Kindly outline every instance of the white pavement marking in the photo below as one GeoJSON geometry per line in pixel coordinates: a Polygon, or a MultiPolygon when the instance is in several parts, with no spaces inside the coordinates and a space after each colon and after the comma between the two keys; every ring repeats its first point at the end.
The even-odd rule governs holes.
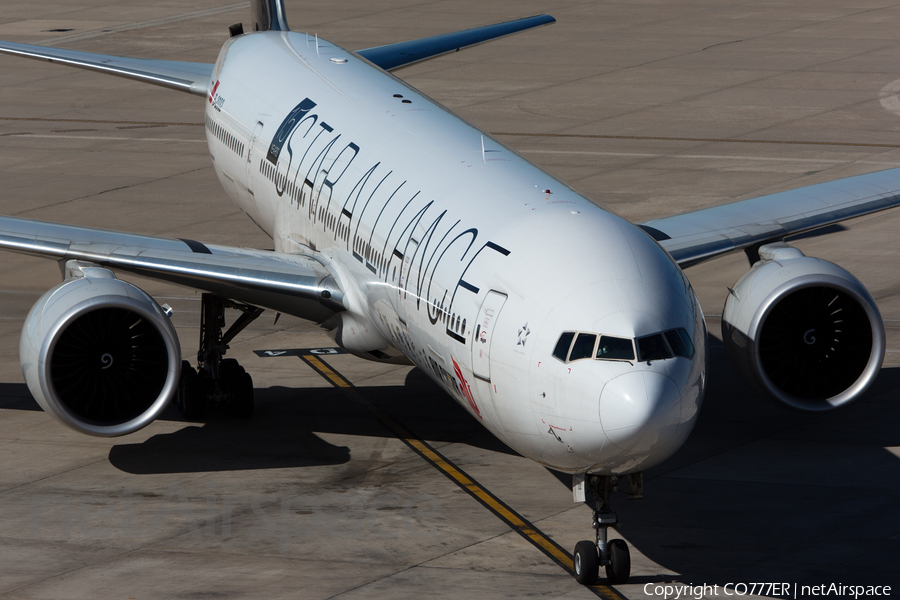
{"type": "Polygon", "coordinates": [[[14,137],[20,137],[24,139],[33,138],[64,139],[77,139],[98,140],[121,141],[135,141],[158,142],[172,142],[201,143],[205,144],[208,142],[204,139],[200,140],[172,138],[147,138],[125,137],[99,136],[54,135],[36,134],[23,134],[14,137]]]}
{"type": "Polygon", "coordinates": [[[900,78],[888,84],[882,88],[879,94],[879,99],[882,106],[888,111],[900,116],[900,88],[900,78]]]}
{"type": "MultiPolygon", "coordinates": [[[[770,162],[796,162],[842,164],[853,162],[857,164],[888,165],[896,166],[900,165],[900,161],[852,161],[837,159],[772,157],[764,157],[729,155],[702,155],[655,153],[633,153],[623,152],[559,150],[529,149],[517,150],[523,154],[557,154],[611,156],[645,158],[669,158],[699,160],[721,160],[725,159],[734,160],[770,162]]],[[[900,104],[897,109],[900,110],[900,104]]]]}
{"type": "Polygon", "coordinates": [[[50,38],[37,42],[38,45],[48,46],[94,38],[115,33],[173,23],[218,14],[244,9],[249,9],[250,3],[246,1],[238,3],[171,16],[158,18],[140,22],[128,23],[80,33],[76,33],[65,36],[50,38]]]}

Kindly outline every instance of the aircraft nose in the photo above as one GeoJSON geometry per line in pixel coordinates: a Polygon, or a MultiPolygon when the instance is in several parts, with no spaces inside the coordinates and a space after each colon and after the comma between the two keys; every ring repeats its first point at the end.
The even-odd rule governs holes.
{"type": "Polygon", "coordinates": [[[681,402],[679,389],[671,378],[653,371],[635,371],[618,376],[607,383],[601,392],[599,406],[601,425],[609,441],[617,447],[624,450],[647,451],[662,447],[674,437],[680,421],[681,402]]]}

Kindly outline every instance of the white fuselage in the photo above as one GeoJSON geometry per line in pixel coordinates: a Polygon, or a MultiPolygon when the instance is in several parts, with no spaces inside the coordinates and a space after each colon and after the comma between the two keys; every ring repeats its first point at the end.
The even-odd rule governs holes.
{"type": "Polygon", "coordinates": [[[343,347],[364,358],[396,362],[409,360],[426,372],[491,432],[525,456],[563,471],[620,474],[644,469],[671,455],[682,444],[696,420],[705,384],[706,338],[702,313],[688,282],[671,257],[640,229],[598,207],[409,86],[348,51],[301,33],[266,32],[236,37],[225,45],[217,62],[206,107],[207,135],[215,169],[229,196],[273,239],[276,251],[317,255],[338,276],[348,310],[325,324],[343,347]],[[689,339],[690,353],[647,361],[651,340],[630,359],[603,353],[607,339],[625,347],[636,338],[668,332],[670,356],[680,329],[689,339]],[[583,347],[570,355],[556,348],[565,331],[583,347]],[[578,331],[611,337],[578,337],[578,331]]]}

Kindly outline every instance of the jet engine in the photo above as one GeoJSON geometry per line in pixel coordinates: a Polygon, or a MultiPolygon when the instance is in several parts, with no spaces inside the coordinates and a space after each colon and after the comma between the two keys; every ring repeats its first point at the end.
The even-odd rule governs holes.
{"type": "Polygon", "coordinates": [[[181,355],[176,333],[166,313],[150,296],[135,286],[115,278],[111,271],[70,261],[67,266],[67,279],[41,297],[28,313],[20,339],[20,360],[29,390],[43,409],[77,431],[96,436],[117,436],[133,432],[149,424],[163,411],[176,389],[180,375],[181,355]]]}
{"type": "Polygon", "coordinates": [[[760,250],[760,260],[731,288],[723,310],[722,327],[723,340],[733,365],[749,383],[776,403],[796,410],[812,412],[831,410],[857,399],[875,379],[883,360],[885,349],[885,334],[883,322],[874,300],[862,284],[847,271],[830,262],[806,256],[799,250],[782,243],[763,246],[760,250]]]}

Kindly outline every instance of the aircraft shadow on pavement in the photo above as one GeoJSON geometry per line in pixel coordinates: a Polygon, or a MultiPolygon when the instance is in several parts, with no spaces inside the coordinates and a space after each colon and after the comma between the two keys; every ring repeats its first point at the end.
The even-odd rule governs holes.
{"type": "Polygon", "coordinates": [[[775,407],[748,389],[722,355],[711,357],[710,384],[697,427],[676,455],[645,473],[645,499],[634,502],[619,494],[613,506],[623,524],[621,532],[631,544],[656,563],[679,574],[632,578],[631,583],[677,581],[694,583],[781,582],[815,585],[832,582],[865,585],[900,585],[895,567],[900,551],[896,536],[900,531],[900,459],[885,448],[900,446],[900,368],[885,368],[864,398],[837,411],[818,415],[799,414],[775,407]]]}
{"type": "Polygon", "coordinates": [[[0,410],[9,409],[16,410],[43,411],[33,398],[28,389],[26,384],[22,383],[0,383],[0,410]]]}
{"type": "MultiPolygon", "coordinates": [[[[780,581],[817,584],[833,582],[900,586],[894,567],[900,557],[900,544],[890,538],[900,532],[900,459],[886,449],[900,446],[900,368],[884,368],[864,399],[837,411],[821,415],[798,414],[773,406],[747,388],[721,352],[711,355],[709,388],[697,426],[685,445],[672,458],[646,472],[645,499],[633,503],[617,494],[613,506],[623,523],[621,534],[650,560],[679,575],[632,576],[631,583],[677,581],[697,583],[758,582],[780,581]]],[[[206,422],[136,443],[116,444],[109,452],[110,463],[123,471],[138,474],[220,471],[339,464],[349,461],[351,449],[324,441],[317,433],[394,437],[392,432],[339,388],[256,388],[257,410],[252,420],[238,420],[214,411],[206,422]]],[[[402,387],[356,387],[359,393],[422,439],[463,443],[501,453],[514,453],[489,433],[419,370],[413,369],[402,387]]],[[[40,410],[24,384],[0,384],[0,409],[40,410]]],[[[570,487],[571,475],[554,472],[562,486],[570,487]]],[[[162,419],[183,420],[171,406],[162,419]]],[[[590,515],[585,511],[584,539],[590,538],[590,515]]]]}
{"type": "MultiPolygon", "coordinates": [[[[396,437],[372,413],[356,404],[345,391],[333,388],[298,389],[283,387],[255,389],[256,406],[253,418],[246,420],[233,418],[218,410],[211,410],[205,423],[184,428],[176,432],[156,435],[141,443],[119,444],[111,448],[109,458],[111,464],[122,471],[137,474],[221,471],[341,464],[350,460],[350,448],[330,444],[316,433],[324,433],[379,437],[396,437]]],[[[499,452],[513,452],[488,432],[420,371],[415,369],[409,373],[405,386],[369,387],[354,388],[358,393],[415,435],[426,440],[464,443],[499,452]]],[[[160,418],[179,421],[183,419],[171,405],[160,418]]]]}

